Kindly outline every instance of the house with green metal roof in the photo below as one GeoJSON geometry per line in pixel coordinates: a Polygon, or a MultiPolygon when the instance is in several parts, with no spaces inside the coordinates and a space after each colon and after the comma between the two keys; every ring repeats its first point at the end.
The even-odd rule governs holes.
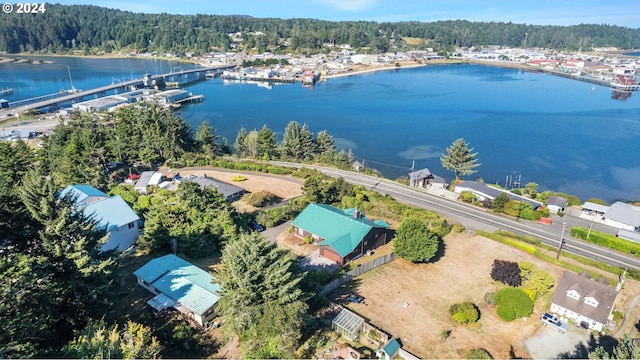
{"type": "Polygon", "coordinates": [[[293,220],[294,235],[302,239],[309,237],[319,246],[320,255],[342,265],[361,256],[367,252],[385,244],[387,240],[387,229],[391,226],[383,220],[370,220],[356,208],[346,209],[341,209],[328,205],[311,203],[293,220]]]}
{"type": "Polygon", "coordinates": [[[215,316],[214,308],[220,299],[221,288],[210,273],[173,254],[169,254],[152,260],[133,273],[137,278],[138,284],[156,296],[146,302],[157,311],[161,312],[166,309],[173,308],[179,311],[188,319],[201,326],[206,326],[215,316]]]}

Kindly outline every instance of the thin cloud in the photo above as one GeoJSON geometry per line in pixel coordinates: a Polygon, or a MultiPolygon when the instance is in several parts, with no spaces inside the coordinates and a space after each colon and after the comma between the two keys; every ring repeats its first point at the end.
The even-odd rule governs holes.
{"type": "Polygon", "coordinates": [[[342,11],[361,11],[366,10],[370,8],[376,4],[377,0],[324,0],[327,5],[332,7],[337,10],[342,11]]]}

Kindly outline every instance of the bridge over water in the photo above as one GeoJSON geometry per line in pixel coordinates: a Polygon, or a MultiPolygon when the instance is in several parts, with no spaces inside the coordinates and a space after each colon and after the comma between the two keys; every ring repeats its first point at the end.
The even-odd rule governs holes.
{"type": "Polygon", "coordinates": [[[158,82],[160,80],[165,82],[170,79],[181,84],[196,80],[205,79],[206,73],[218,71],[234,67],[236,65],[227,65],[225,66],[185,70],[157,75],[149,75],[149,79],[136,79],[115,83],[109,85],[87,90],[70,93],[62,92],[57,94],[53,94],[27,99],[17,101],[9,103],[9,108],[0,110],[0,118],[4,118],[10,114],[19,114],[29,110],[46,108],[66,102],[72,102],[75,100],[83,100],[90,96],[97,98],[104,96],[109,91],[134,87],[138,88],[147,87],[151,87],[154,81],[158,82]]]}

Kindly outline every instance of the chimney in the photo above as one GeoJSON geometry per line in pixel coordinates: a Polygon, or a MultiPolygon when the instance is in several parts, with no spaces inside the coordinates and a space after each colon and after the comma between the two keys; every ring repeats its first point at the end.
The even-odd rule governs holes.
{"type": "Polygon", "coordinates": [[[359,219],[360,217],[360,213],[357,207],[354,210],[354,214],[353,212],[354,218],[359,219]]]}

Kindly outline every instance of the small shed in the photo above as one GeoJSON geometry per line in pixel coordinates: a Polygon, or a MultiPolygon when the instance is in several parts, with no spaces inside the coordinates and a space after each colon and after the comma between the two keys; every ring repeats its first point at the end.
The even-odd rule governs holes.
{"type": "Polygon", "coordinates": [[[347,309],[343,309],[332,321],[332,329],[346,338],[353,341],[357,338],[362,329],[364,323],[364,319],[352,312],[347,309]]]}
{"type": "Polygon", "coordinates": [[[401,350],[401,345],[398,339],[391,339],[385,346],[378,350],[376,354],[379,359],[383,360],[387,360],[394,359],[398,355],[400,348],[401,350]]]}

